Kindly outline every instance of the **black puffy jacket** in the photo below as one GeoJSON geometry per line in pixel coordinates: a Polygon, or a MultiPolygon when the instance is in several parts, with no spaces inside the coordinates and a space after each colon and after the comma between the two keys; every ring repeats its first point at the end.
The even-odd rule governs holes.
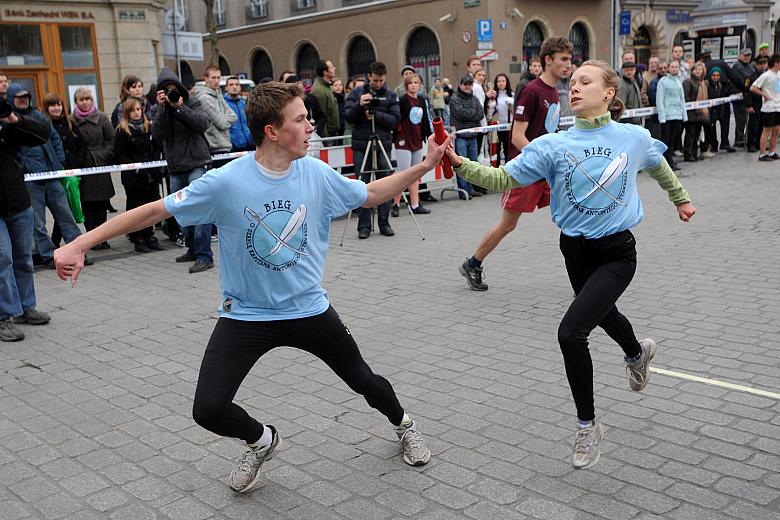
{"type": "MultiPolygon", "coordinates": [[[[393,132],[399,123],[401,118],[397,95],[385,85],[377,93],[377,97],[384,98],[374,109],[375,130],[389,156],[393,138],[393,132]]],[[[353,125],[352,134],[352,149],[364,151],[367,147],[372,125],[366,116],[366,108],[360,106],[360,97],[368,91],[366,85],[351,91],[345,103],[345,118],[353,125]]]]}
{"type": "Polygon", "coordinates": [[[40,146],[48,142],[51,126],[33,117],[18,116],[20,121],[16,124],[0,124],[0,218],[6,218],[25,210],[30,207],[30,200],[24,179],[24,172],[17,159],[17,152],[20,146],[40,146]]]}

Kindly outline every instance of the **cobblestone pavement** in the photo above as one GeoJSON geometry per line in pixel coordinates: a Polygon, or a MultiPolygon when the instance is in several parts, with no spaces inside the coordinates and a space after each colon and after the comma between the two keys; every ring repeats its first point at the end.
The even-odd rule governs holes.
{"type": "MultiPolygon", "coordinates": [[[[720,519],[767,520],[780,518],[780,410],[779,400],[656,374],[644,394],[629,391],[619,349],[599,330],[592,337],[597,412],[608,428],[600,463],[588,470],[576,471],[568,464],[576,420],[556,338],[557,325],[572,296],[557,246],[557,233],[546,210],[521,218],[519,228],[486,262],[488,292],[469,291],[457,268],[499,214],[498,194],[464,202],[449,199],[430,206],[433,214],[418,217],[428,240],[420,241],[408,214],[392,220],[398,235],[358,241],[352,222],[343,248],[337,245],[344,221],[334,222],[326,285],[333,303],[351,329],[373,369],[393,382],[403,404],[419,422],[435,455],[423,469],[404,466],[390,425],[312,356],[292,349],[277,349],[255,366],[236,397],[258,419],[276,425],[286,443],[266,468],[256,492],[234,495],[223,482],[243,450],[237,441],[219,438],[195,425],[189,414],[201,356],[214,324],[218,295],[216,270],[192,276],[172,259],[182,251],[166,241],[167,251],[137,257],[124,238],[86,270],[76,289],[60,282],[50,270],[35,274],[40,308],[52,314],[50,326],[25,328],[25,342],[0,344],[0,518],[135,519],[450,519],[720,519]]],[[[777,204],[780,168],[740,153],[685,167],[683,179],[700,211],[692,224],[682,224],[662,191],[648,178],[639,179],[647,220],[636,229],[640,261],[636,278],[618,305],[633,321],[638,337],[653,336],[660,344],[654,366],[780,393],[780,290],[780,211],[777,204]]]]}

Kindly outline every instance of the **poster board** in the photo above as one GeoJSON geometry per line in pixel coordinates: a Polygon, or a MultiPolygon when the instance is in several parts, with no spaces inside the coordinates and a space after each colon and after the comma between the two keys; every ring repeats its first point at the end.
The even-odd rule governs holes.
{"type": "Polygon", "coordinates": [[[701,53],[705,53],[707,52],[711,53],[711,59],[720,59],[721,55],[720,56],[721,38],[719,37],[712,37],[710,38],[702,38],[700,45],[701,53]]]}
{"type": "Polygon", "coordinates": [[[73,104],[74,95],[77,89],[84,87],[90,90],[92,94],[93,102],[99,111],[100,109],[100,99],[98,95],[97,89],[95,85],[68,85],[69,101],[72,106],[73,104]]]}
{"type": "Polygon", "coordinates": [[[683,53],[683,59],[691,58],[695,59],[695,40],[689,39],[682,41],[683,53]]]}
{"type": "Polygon", "coordinates": [[[739,35],[734,36],[727,36],[723,37],[723,54],[722,59],[730,65],[736,62],[738,58],[740,49],[741,39],[739,35]]]}

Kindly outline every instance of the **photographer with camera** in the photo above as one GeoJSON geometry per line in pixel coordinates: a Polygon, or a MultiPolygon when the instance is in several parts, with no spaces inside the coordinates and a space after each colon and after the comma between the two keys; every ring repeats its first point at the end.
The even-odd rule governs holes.
{"type": "Polygon", "coordinates": [[[0,286],[0,341],[18,341],[24,339],[24,334],[15,324],[22,323],[33,325],[42,325],[49,322],[49,316],[35,309],[36,301],[33,276],[32,247],[34,216],[24,179],[24,173],[16,157],[21,146],[42,146],[49,141],[51,125],[35,117],[15,114],[8,100],[3,97],[0,101],[0,278],[3,282],[0,286]]]}
{"type": "MultiPolygon", "coordinates": [[[[157,81],[157,93],[156,98],[159,108],[152,126],[152,137],[162,143],[170,175],[172,192],[178,192],[205,174],[211,163],[208,143],[205,134],[210,122],[200,101],[189,96],[188,91],[170,69],[163,68],[157,81]]],[[[202,272],[214,267],[211,245],[211,223],[182,227],[187,246],[186,253],[176,258],[176,262],[194,262],[189,269],[190,273],[202,272]]]]}
{"type": "MultiPolygon", "coordinates": [[[[368,83],[353,90],[349,95],[345,104],[345,118],[353,125],[352,136],[353,164],[362,181],[368,184],[371,180],[372,172],[376,181],[392,174],[392,167],[381,150],[373,150],[365,164],[366,152],[372,137],[376,137],[387,155],[390,155],[392,144],[392,132],[398,125],[401,119],[398,99],[395,92],[385,86],[387,70],[382,62],[374,62],[369,66],[368,83]],[[376,159],[376,165],[372,164],[374,155],[376,159]]],[[[378,225],[380,233],[385,236],[393,236],[394,232],[389,223],[391,201],[387,200],[378,205],[378,225]]],[[[371,208],[361,208],[358,223],[358,239],[367,239],[371,232],[371,208]]]]}

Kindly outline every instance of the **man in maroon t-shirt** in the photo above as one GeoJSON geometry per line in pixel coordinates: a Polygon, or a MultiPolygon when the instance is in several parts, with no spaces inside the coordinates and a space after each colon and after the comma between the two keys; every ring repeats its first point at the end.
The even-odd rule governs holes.
{"type": "MultiPolygon", "coordinates": [[[[540,77],[528,83],[516,101],[511,133],[510,159],[515,157],[530,141],[540,136],[557,130],[559,118],[559,99],[556,83],[561,79],[568,78],[571,73],[571,64],[572,44],[564,37],[552,37],[543,42],[540,53],[543,71],[540,77]]],[[[460,272],[466,279],[468,285],[473,291],[486,291],[489,287],[482,280],[482,262],[508,234],[515,229],[520,215],[550,205],[550,190],[546,180],[541,180],[529,186],[514,189],[504,193],[501,200],[503,210],[500,220],[483,237],[475,253],[460,266],[460,272]]]]}

